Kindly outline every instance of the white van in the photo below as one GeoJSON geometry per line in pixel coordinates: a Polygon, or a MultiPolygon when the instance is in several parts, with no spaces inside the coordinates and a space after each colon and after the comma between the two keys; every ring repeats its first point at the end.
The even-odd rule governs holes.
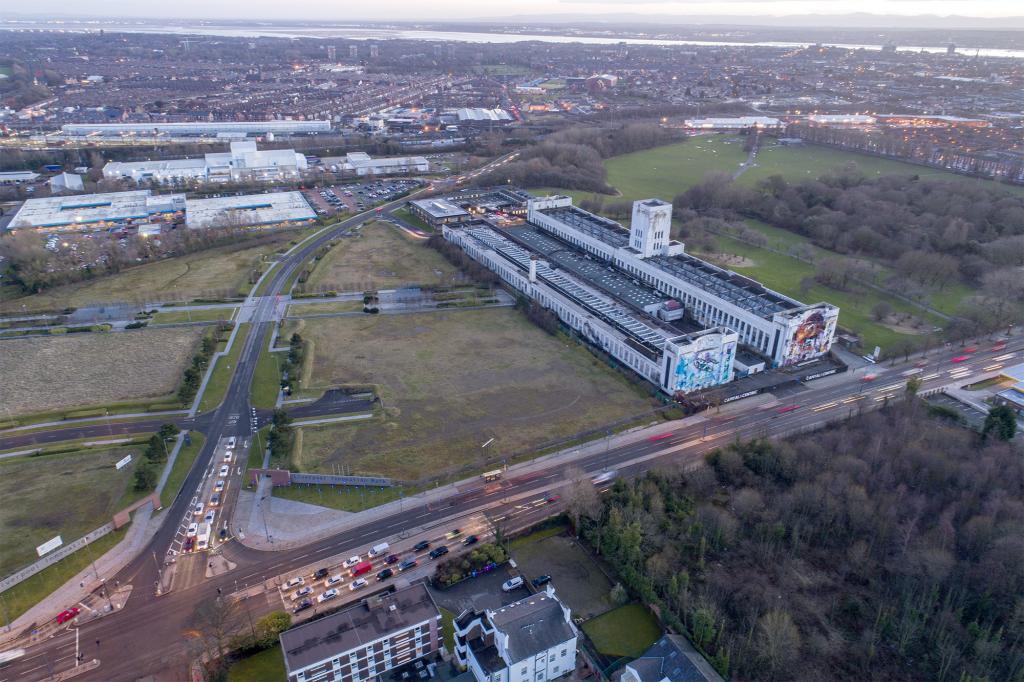
{"type": "Polygon", "coordinates": [[[389,549],[389,544],[385,542],[377,545],[370,549],[369,554],[370,557],[376,557],[385,554],[389,549]]]}
{"type": "Polygon", "coordinates": [[[520,576],[516,576],[506,581],[502,585],[502,590],[505,592],[510,592],[522,587],[524,583],[524,579],[520,576]]]}

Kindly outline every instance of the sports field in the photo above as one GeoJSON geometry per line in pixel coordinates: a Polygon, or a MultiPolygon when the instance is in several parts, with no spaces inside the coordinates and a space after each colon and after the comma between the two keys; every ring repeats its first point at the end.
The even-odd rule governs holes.
{"type": "Polygon", "coordinates": [[[259,246],[244,248],[230,245],[130,268],[116,274],[61,287],[30,296],[10,299],[0,302],[0,312],[19,312],[23,309],[32,310],[60,309],[71,306],[78,307],[115,302],[140,303],[161,300],[190,300],[198,298],[215,298],[234,297],[248,288],[248,275],[259,263],[263,254],[272,253],[296,235],[295,231],[282,231],[268,242],[259,246]]]}
{"type": "Polygon", "coordinates": [[[555,439],[648,411],[653,405],[626,381],[598,361],[578,344],[546,334],[513,309],[490,309],[400,315],[307,319],[301,334],[313,343],[313,382],[324,385],[377,385],[387,415],[371,421],[303,429],[302,449],[294,459],[303,471],[330,471],[333,465],[343,465],[358,473],[377,474],[412,481],[434,474],[478,466],[555,439]]]}
{"type": "Polygon", "coordinates": [[[58,534],[66,543],[75,540],[110,520],[113,514],[135,498],[132,488],[134,466],[141,454],[141,446],[99,447],[66,454],[0,459],[0,498],[9,502],[0,506],[0,575],[6,575],[38,559],[35,548],[58,534]],[[135,453],[135,460],[126,467],[116,471],[114,464],[129,453],[135,453]]]}
{"type": "Polygon", "coordinates": [[[436,252],[388,223],[373,222],[360,229],[354,236],[341,239],[315,266],[305,286],[306,291],[363,291],[371,289],[388,289],[419,285],[450,284],[461,280],[456,270],[436,252]]]}
{"type": "Polygon", "coordinates": [[[5,396],[3,417],[81,406],[103,405],[120,401],[162,398],[174,392],[203,332],[201,327],[146,329],[125,332],[87,333],[39,338],[12,339],[0,342],[0,375],[3,379],[5,396]]]}

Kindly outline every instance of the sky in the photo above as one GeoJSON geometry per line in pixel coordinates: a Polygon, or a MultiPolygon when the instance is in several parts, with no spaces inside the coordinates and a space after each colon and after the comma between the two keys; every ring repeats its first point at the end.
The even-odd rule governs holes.
{"type": "MultiPolygon", "coordinates": [[[[351,0],[298,0],[288,3],[277,0],[176,0],[172,3],[152,3],[125,0],[36,0],[32,3],[19,4],[19,12],[72,16],[153,17],[238,19],[417,20],[462,20],[519,15],[568,14],[590,16],[598,20],[601,14],[624,13],[663,15],[734,15],[739,18],[752,15],[839,14],[862,12],[877,14],[915,15],[920,14],[983,17],[1019,16],[1024,14],[1024,0],[715,0],[612,0],[603,2],[592,0],[517,0],[513,3],[497,2],[493,0],[378,0],[368,3],[351,0]]],[[[6,14],[3,9],[6,0],[0,0],[0,19],[6,14]]]]}

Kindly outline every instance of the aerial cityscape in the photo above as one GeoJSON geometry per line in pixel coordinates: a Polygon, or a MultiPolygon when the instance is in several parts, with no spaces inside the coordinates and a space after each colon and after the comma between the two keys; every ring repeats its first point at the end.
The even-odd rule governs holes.
{"type": "Polygon", "coordinates": [[[1024,125],[1024,12],[1012,1],[908,3],[897,0],[660,1],[526,0],[515,6],[393,0],[367,5],[183,0],[172,6],[46,0],[0,12],[0,681],[587,682],[1024,682],[1024,125]]]}

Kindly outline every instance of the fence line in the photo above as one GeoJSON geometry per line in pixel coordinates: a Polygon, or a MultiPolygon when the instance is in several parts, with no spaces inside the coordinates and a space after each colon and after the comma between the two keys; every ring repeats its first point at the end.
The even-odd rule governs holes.
{"type": "Polygon", "coordinates": [[[111,532],[114,528],[113,522],[109,522],[82,537],[46,555],[30,565],[7,577],[0,581],[0,593],[5,591],[29,578],[111,532]]]}

